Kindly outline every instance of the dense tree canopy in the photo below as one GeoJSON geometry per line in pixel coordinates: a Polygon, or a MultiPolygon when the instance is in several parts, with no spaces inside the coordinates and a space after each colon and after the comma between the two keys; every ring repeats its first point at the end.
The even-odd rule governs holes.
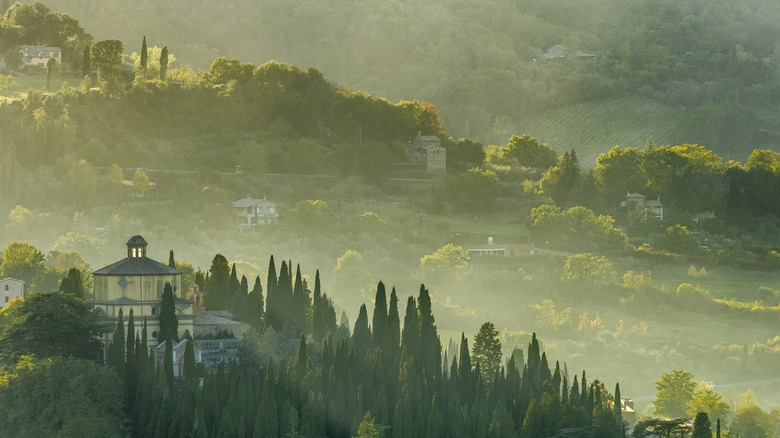
{"type": "Polygon", "coordinates": [[[0,378],[0,404],[7,407],[0,414],[0,436],[32,437],[51,436],[97,438],[121,437],[122,424],[124,420],[122,385],[113,370],[90,361],[73,357],[56,357],[49,359],[36,359],[27,356],[14,368],[7,368],[0,378]]]}
{"type": "Polygon", "coordinates": [[[70,356],[98,362],[102,361],[102,351],[97,337],[108,330],[98,312],[89,304],[74,296],[60,292],[35,294],[23,300],[13,302],[0,315],[2,322],[2,330],[0,334],[0,360],[13,364],[23,356],[32,354],[41,359],[56,356],[70,356]]]}

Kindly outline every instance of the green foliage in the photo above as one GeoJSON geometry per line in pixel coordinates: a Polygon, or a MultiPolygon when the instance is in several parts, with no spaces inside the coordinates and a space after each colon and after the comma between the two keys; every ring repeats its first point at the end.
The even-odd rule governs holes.
{"type": "Polygon", "coordinates": [[[90,47],[90,63],[92,67],[97,70],[99,82],[108,94],[114,94],[120,91],[121,84],[120,69],[123,59],[123,46],[121,41],[114,39],[108,39],[93,43],[90,47]]]}
{"type": "Polygon", "coordinates": [[[731,424],[730,434],[733,433],[737,434],[741,437],[750,438],[761,438],[773,436],[777,433],[776,428],[776,419],[773,419],[771,415],[763,410],[756,404],[752,403],[741,407],[737,412],[736,416],[731,424]]]}
{"type": "Polygon", "coordinates": [[[29,289],[33,284],[34,280],[43,274],[45,269],[43,253],[30,244],[26,242],[15,241],[8,244],[2,254],[2,264],[0,264],[0,276],[5,277],[9,277],[21,280],[25,282],[25,287],[29,289]]]}
{"type": "Polygon", "coordinates": [[[460,246],[457,246],[450,243],[437,250],[432,254],[423,256],[420,261],[420,271],[427,274],[448,273],[452,274],[464,270],[468,267],[469,257],[468,252],[460,246]]]}
{"type": "Polygon", "coordinates": [[[577,156],[574,150],[570,152],[566,152],[563,156],[558,158],[558,163],[554,166],[550,167],[542,176],[540,183],[540,187],[543,193],[547,194],[555,201],[556,205],[562,206],[566,206],[582,202],[581,199],[571,199],[572,190],[577,185],[581,170],[577,156]]]}
{"type": "Polygon", "coordinates": [[[92,309],[91,305],[73,296],[57,292],[35,294],[24,300],[13,301],[2,313],[2,330],[0,334],[0,360],[6,363],[15,363],[23,356],[32,354],[41,359],[57,356],[70,356],[98,362],[102,361],[101,345],[96,337],[107,331],[98,313],[92,309]]]}
{"type": "Polygon", "coordinates": [[[500,192],[499,179],[496,173],[490,170],[484,170],[480,168],[473,168],[464,173],[453,175],[448,175],[444,183],[447,199],[456,203],[459,211],[467,211],[481,215],[483,211],[493,210],[495,201],[500,192]]]}
{"type": "Polygon", "coordinates": [[[527,134],[521,136],[513,135],[509,140],[501,155],[503,160],[508,162],[527,167],[547,169],[555,164],[558,157],[557,153],[553,150],[545,143],[540,143],[533,137],[527,134]]]}
{"type": "Polygon", "coordinates": [[[143,196],[148,193],[149,189],[151,188],[151,184],[150,180],[148,176],[145,171],[135,170],[132,180],[134,189],[135,189],[138,195],[143,196]]]}
{"type": "Polygon", "coordinates": [[[160,306],[160,329],[158,335],[158,342],[161,343],[165,341],[169,341],[168,344],[172,341],[179,342],[178,329],[178,320],[176,316],[176,311],[172,287],[171,287],[170,283],[165,283],[160,306]]]}
{"type": "Polygon", "coordinates": [[[614,221],[611,216],[603,215],[596,216],[592,210],[580,206],[571,208],[565,211],[556,206],[542,205],[531,210],[529,227],[538,238],[545,241],[545,246],[549,244],[557,247],[576,250],[594,247],[604,249],[621,249],[626,247],[627,239],[624,233],[614,226],[614,221]]]}
{"type": "Polygon", "coordinates": [[[225,310],[229,308],[232,295],[229,286],[230,269],[226,258],[220,254],[216,254],[213,259],[209,272],[209,276],[204,287],[204,306],[210,310],[225,310]]]}
{"type": "Polygon", "coordinates": [[[492,323],[487,322],[482,324],[479,331],[474,338],[471,357],[475,365],[479,364],[479,369],[482,380],[486,385],[490,385],[494,380],[498,371],[502,359],[501,344],[498,338],[498,333],[492,323]]]}
{"type": "Polygon", "coordinates": [[[659,248],[672,252],[682,254],[694,254],[699,248],[699,244],[698,240],[693,232],[683,225],[676,224],[667,228],[663,236],[659,238],[656,244],[659,248]]]}
{"type": "Polygon", "coordinates": [[[232,81],[240,83],[251,79],[255,68],[254,64],[247,63],[243,64],[237,59],[227,59],[223,57],[214,60],[208,72],[209,80],[213,85],[225,85],[232,81]]]}
{"type": "Polygon", "coordinates": [[[291,212],[294,218],[302,224],[309,225],[313,225],[318,224],[322,226],[331,223],[336,219],[336,215],[332,211],[328,203],[322,200],[305,200],[297,203],[291,212]]]}
{"type": "Polygon", "coordinates": [[[689,405],[693,398],[696,385],[693,379],[693,374],[683,370],[674,370],[670,372],[662,374],[660,378],[656,383],[657,394],[655,400],[653,400],[654,410],[654,414],[675,418],[683,417],[687,414],[689,405]]]}
{"type": "Polygon", "coordinates": [[[578,281],[595,285],[606,285],[616,282],[617,275],[613,264],[606,257],[594,255],[590,253],[582,253],[567,257],[566,261],[562,270],[561,277],[564,280],[571,280],[578,281]]]}
{"type": "Polygon", "coordinates": [[[11,409],[4,409],[0,415],[0,428],[3,436],[33,437],[37,436],[98,437],[120,437],[124,419],[121,384],[116,374],[108,368],[87,360],[71,357],[55,357],[51,359],[34,360],[20,363],[23,367],[6,371],[0,384],[0,405],[15,407],[11,409]]]}
{"type": "Polygon", "coordinates": [[[689,404],[688,415],[693,418],[697,418],[699,413],[705,413],[709,419],[717,420],[719,419],[724,421],[728,418],[730,418],[731,410],[729,406],[723,399],[722,394],[715,392],[711,385],[707,384],[700,384],[694,393],[693,397],[689,404]]]}

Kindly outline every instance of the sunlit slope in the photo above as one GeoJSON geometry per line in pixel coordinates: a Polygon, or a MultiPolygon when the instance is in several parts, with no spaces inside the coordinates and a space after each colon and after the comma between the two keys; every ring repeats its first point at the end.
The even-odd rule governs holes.
{"type": "MultiPolygon", "coordinates": [[[[583,167],[594,167],[597,155],[608,151],[614,145],[629,147],[644,147],[650,137],[656,145],[667,144],[689,143],[693,140],[687,140],[680,125],[685,113],[683,110],[663,105],[649,99],[638,96],[576,104],[550,110],[524,120],[521,126],[514,127],[516,132],[527,133],[548,144],[560,153],[573,149],[575,150],[583,167]]],[[[493,139],[500,144],[505,144],[506,139],[493,139]]]]}

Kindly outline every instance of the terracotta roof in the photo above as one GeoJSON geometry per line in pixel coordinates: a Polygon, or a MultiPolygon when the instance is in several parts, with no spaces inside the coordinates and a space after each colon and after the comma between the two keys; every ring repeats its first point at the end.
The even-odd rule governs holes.
{"type": "Polygon", "coordinates": [[[93,272],[93,275],[170,275],[181,274],[181,271],[175,269],[146,257],[128,257],[98,270],[93,272]]]}

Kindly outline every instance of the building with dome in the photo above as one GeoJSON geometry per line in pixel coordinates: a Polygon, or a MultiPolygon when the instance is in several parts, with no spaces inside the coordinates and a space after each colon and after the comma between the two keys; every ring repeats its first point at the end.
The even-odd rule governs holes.
{"type": "MultiPolygon", "coordinates": [[[[186,330],[193,334],[193,301],[187,299],[181,284],[181,272],[147,257],[146,252],[147,243],[143,237],[136,235],[127,242],[127,257],[93,272],[94,282],[94,307],[102,311],[108,321],[115,322],[121,308],[124,318],[126,327],[130,310],[133,310],[135,327],[140,335],[145,318],[147,325],[149,347],[156,346],[159,329],[159,316],[162,296],[166,282],[172,286],[178,321],[179,338],[181,338],[186,330]]],[[[104,344],[108,344],[111,334],[105,335],[104,344]]]]}

